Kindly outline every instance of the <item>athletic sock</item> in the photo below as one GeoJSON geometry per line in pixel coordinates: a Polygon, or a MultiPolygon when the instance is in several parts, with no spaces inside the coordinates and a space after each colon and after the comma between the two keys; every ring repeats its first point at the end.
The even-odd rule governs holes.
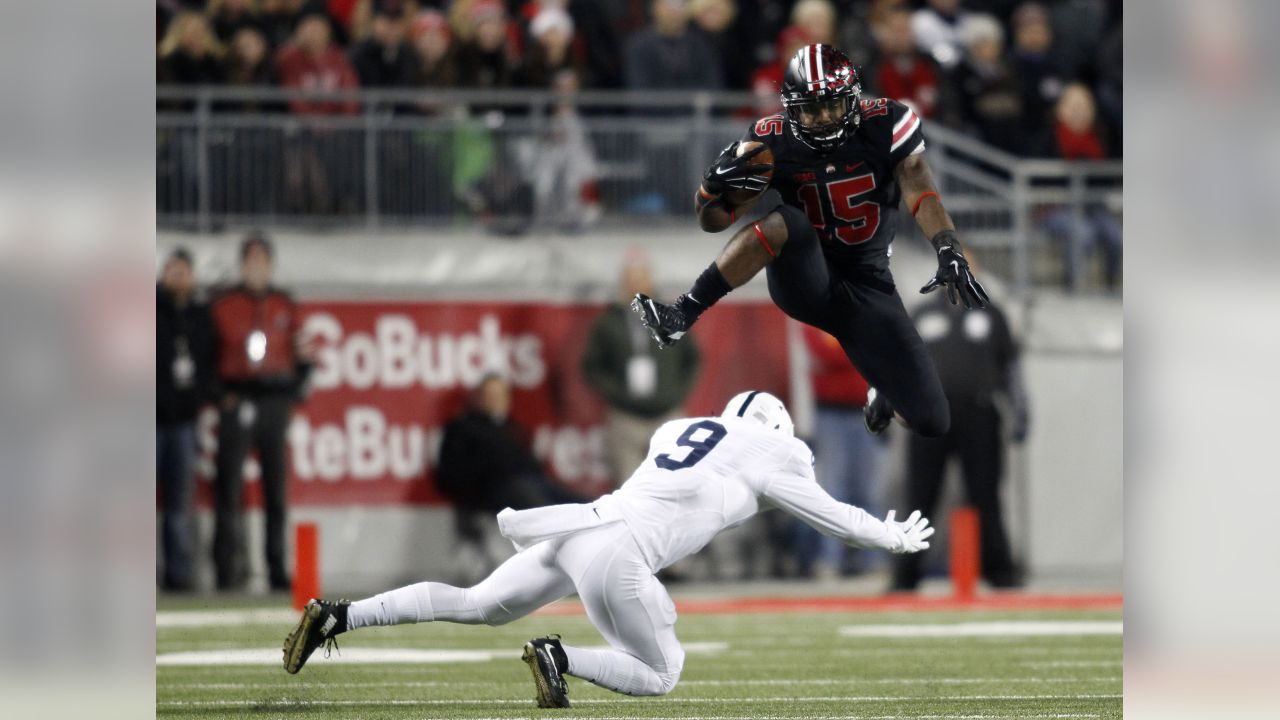
{"type": "Polygon", "coordinates": [[[701,274],[695,281],[689,292],[683,295],[677,300],[677,304],[691,321],[696,320],[705,310],[713,305],[733,289],[713,261],[701,274]]]}
{"type": "Polygon", "coordinates": [[[367,599],[354,602],[349,606],[347,614],[347,629],[352,630],[367,626],[383,626],[433,621],[435,617],[432,599],[432,586],[458,590],[438,583],[424,582],[382,593],[367,599]]]}

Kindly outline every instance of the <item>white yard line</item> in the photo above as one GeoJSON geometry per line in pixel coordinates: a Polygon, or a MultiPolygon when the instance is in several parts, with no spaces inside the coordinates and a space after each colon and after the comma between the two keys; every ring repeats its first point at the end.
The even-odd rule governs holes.
{"type": "MultiPolygon", "coordinates": [[[[1122,694],[1110,694],[978,695],[928,696],[812,696],[707,698],[671,697],[666,702],[679,703],[835,702],[971,702],[1118,699],[1123,698],[1122,694]]],[[[157,707],[293,707],[326,706],[359,707],[373,706],[516,705],[530,703],[528,699],[389,699],[349,700],[237,700],[181,700],[157,702],[157,707]]],[[[620,699],[588,699],[574,699],[574,705],[609,704],[627,701],[620,699]]]]}
{"type": "MultiPolygon", "coordinates": [[[[321,662],[349,664],[430,664],[486,662],[519,658],[520,648],[508,648],[479,650],[355,647],[335,651],[321,662]]],[[[160,653],[156,658],[157,666],[266,665],[282,665],[282,651],[277,648],[239,648],[160,653]]],[[[721,642],[684,643],[684,651],[695,654],[712,654],[727,651],[730,644],[721,642]]],[[[607,649],[607,646],[595,646],[588,649],[607,649]]]]}
{"type": "Polygon", "coordinates": [[[841,627],[839,631],[842,636],[888,638],[983,637],[1055,636],[1060,635],[1078,636],[1085,635],[1119,635],[1123,633],[1123,624],[1119,621],[993,621],[932,624],[883,624],[849,625],[841,627]]]}
{"type": "Polygon", "coordinates": [[[1117,667],[1122,665],[1122,661],[1118,659],[1113,660],[1062,661],[1025,661],[1021,664],[1028,667],[1045,668],[1072,668],[1095,667],[1117,667]]]}
{"type": "MultiPolygon", "coordinates": [[[[889,715],[866,716],[862,715],[814,716],[753,716],[753,720],[846,720],[985,720],[1016,717],[1009,715],[913,715],[907,716],[889,715]]],[[[1055,719],[1100,718],[1100,714],[1076,713],[1032,714],[1019,713],[1016,718],[1055,719]]],[[[661,717],[644,716],[650,720],[742,720],[741,716],[683,716],[661,717]]],[[[633,716],[621,717],[595,716],[575,716],[575,720],[633,720],[633,716]]],[[[477,718],[473,720],[543,720],[543,718],[516,717],[518,718],[477,718]]]]}
{"type": "MultiPolygon", "coordinates": [[[[770,686],[820,686],[869,684],[892,685],[906,685],[1010,683],[1052,683],[1117,682],[1123,679],[1118,675],[1095,677],[1019,677],[965,678],[948,677],[932,678],[819,679],[812,678],[798,679],[724,680],[686,680],[679,683],[678,687],[757,685],[770,686]]],[[[247,683],[160,683],[157,689],[161,691],[180,690],[232,690],[398,688],[487,687],[504,684],[499,681],[415,681],[393,682],[297,682],[247,683]]]]}

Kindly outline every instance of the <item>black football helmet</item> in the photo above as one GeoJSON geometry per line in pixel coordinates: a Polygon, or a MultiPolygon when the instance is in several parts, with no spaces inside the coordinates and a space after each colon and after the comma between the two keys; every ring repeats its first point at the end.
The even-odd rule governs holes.
{"type": "Polygon", "coordinates": [[[830,45],[812,44],[800,49],[789,62],[781,88],[781,96],[788,123],[797,137],[808,146],[822,153],[830,152],[846,140],[860,124],[861,75],[845,54],[830,45]]]}

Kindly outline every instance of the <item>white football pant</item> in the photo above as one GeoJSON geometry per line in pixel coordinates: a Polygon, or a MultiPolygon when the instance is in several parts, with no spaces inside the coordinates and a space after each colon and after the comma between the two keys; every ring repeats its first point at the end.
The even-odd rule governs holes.
{"type": "Polygon", "coordinates": [[[472,624],[502,625],[517,619],[548,603],[577,592],[586,609],[589,618],[613,649],[591,650],[563,645],[569,662],[568,673],[609,689],[632,695],[662,695],[674,688],[683,666],[684,652],[675,635],[676,610],[673,601],[645,562],[625,523],[616,523],[534,545],[512,557],[476,586],[464,589],[429,581],[390,591],[351,604],[348,616],[348,628],[439,621],[472,624]]]}

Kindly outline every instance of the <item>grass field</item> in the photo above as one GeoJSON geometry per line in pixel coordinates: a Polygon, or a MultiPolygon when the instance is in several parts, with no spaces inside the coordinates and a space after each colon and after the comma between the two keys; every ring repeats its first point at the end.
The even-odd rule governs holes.
{"type": "Polygon", "coordinates": [[[520,646],[530,637],[558,632],[570,643],[595,647],[604,643],[582,615],[539,614],[499,628],[436,624],[364,630],[340,637],[340,651],[326,660],[319,651],[298,676],[289,676],[280,666],[280,646],[291,625],[283,607],[253,609],[237,603],[215,616],[166,609],[157,615],[157,715],[170,718],[536,718],[554,716],[589,718],[1120,718],[1122,637],[1116,632],[1120,611],[1024,612],[823,612],[682,614],[676,628],[688,652],[680,684],[668,697],[631,699],[570,678],[572,709],[543,711],[535,707],[529,671],[518,659],[520,646]]]}

